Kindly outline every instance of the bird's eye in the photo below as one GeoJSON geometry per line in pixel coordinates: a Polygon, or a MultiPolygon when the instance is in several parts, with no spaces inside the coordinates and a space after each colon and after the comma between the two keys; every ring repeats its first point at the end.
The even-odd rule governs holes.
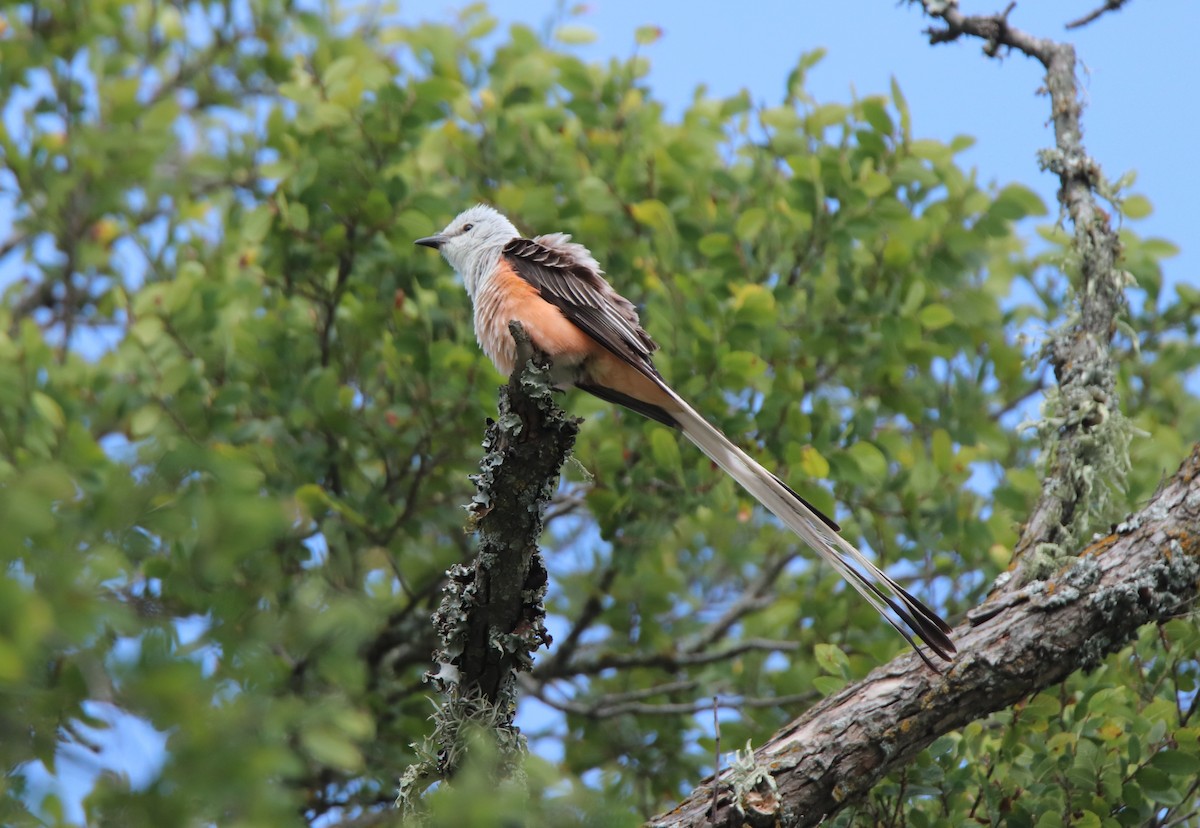
{"type": "Polygon", "coordinates": [[[470,223],[466,223],[462,228],[462,232],[467,232],[473,229],[474,224],[470,223]]]}

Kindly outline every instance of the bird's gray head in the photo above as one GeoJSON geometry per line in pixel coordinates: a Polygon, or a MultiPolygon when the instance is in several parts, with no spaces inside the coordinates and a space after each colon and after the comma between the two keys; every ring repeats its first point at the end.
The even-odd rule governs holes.
{"type": "Polygon", "coordinates": [[[462,277],[469,293],[474,297],[475,288],[482,274],[494,267],[504,246],[513,239],[520,235],[515,226],[502,214],[488,205],[479,204],[459,214],[439,234],[415,240],[415,244],[436,248],[462,277]]]}

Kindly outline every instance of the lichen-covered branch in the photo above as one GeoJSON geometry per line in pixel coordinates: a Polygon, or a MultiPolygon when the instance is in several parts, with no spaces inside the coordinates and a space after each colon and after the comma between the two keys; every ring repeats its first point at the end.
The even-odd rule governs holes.
{"type": "Polygon", "coordinates": [[[493,734],[501,761],[502,776],[517,770],[524,748],[523,739],[513,724],[517,699],[517,674],[532,669],[534,651],[551,641],[544,624],[547,575],[537,544],[542,531],[545,508],[556,490],[561,468],[572,450],[580,421],[566,415],[553,398],[548,357],[533,349],[523,328],[515,322],[509,325],[518,347],[518,367],[500,392],[498,420],[488,423],[479,475],[472,477],[478,489],[469,508],[471,524],[479,536],[478,554],[470,565],[457,564],[448,571],[441,604],[432,618],[440,641],[433,658],[437,666],[426,676],[444,696],[435,715],[434,737],[425,745],[425,761],[409,768],[401,782],[400,805],[411,805],[433,779],[454,775],[469,744],[467,730],[474,725],[493,734]]]}
{"type": "Polygon", "coordinates": [[[968,16],[961,13],[953,0],[920,0],[925,12],[946,25],[928,32],[933,44],[953,41],[966,34],[985,40],[984,52],[995,57],[1002,49],[1015,50],[1039,61],[1045,69],[1045,87],[1050,99],[1056,146],[1040,153],[1040,164],[1059,178],[1058,202],[1075,230],[1071,264],[1079,271],[1073,292],[1079,307],[1068,322],[1052,333],[1040,351],[1054,369],[1058,386],[1047,392],[1041,419],[1036,425],[1041,439],[1044,475],[1042,491],[1016,546],[1016,586],[1050,575],[1060,564],[1065,551],[1075,547],[1092,525],[1111,515],[1113,493],[1121,490],[1128,464],[1128,446],[1134,430],[1118,409],[1115,368],[1108,347],[1126,303],[1123,291],[1132,278],[1117,266],[1121,245],[1108,214],[1098,206],[1098,197],[1107,187],[1097,162],[1087,155],[1082,143],[1081,104],[1075,75],[1076,57],[1073,45],[1034,36],[1008,25],[1013,3],[1001,14],[968,16]]]}
{"type": "Polygon", "coordinates": [[[718,777],[717,813],[712,814],[713,784],[711,777],[675,809],[652,820],[654,828],[701,826],[812,826],[864,795],[882,776],[906,763],[939,736],[1058,683],[1077,670],[1090,668],[1131,639],[1142,624],[1169,620],[1197,600],[1200,575],[1200,444],[1146,507],[1082,551],[1078,560],[1053,580],[1036,582],[1006,597],[1003,607],[953,634],[962,655],[946,675],[933,674],[910,653],[874,671],[867,678],[828,697],[718,777]]]}

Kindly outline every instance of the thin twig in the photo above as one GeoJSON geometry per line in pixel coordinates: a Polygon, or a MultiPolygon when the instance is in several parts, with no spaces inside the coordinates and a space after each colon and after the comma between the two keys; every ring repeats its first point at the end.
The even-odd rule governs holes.
{"type": "Polygon", "coordinates": [[[1065,28],[1070,29],[1074,29],[1082,27],[1094,21],[1107,12],[1119,10],[1128,0],[1108,0],[1105,4],[1080,18],[1066,24],[1065,28]]]}
{"type": "Polygon", "coordinates": [[[712,707],[715,743],[714,750],[714,772],[712,806],[710,814],[710,821],[715,824],[717,812],[719,788],[718,782],[721,764],[720,741],[720,725],[718,715],[719,708],[718,704],[719,700],[718,696],[714,695],[712,701],[712,707]]]}

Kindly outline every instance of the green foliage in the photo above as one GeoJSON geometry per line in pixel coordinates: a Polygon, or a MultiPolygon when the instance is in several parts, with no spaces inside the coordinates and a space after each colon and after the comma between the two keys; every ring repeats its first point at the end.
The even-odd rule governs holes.
{"type": "MultiPolygon", "coordinates": [[[[1018,331],[1059,322],[1067,311],[1060,273],[1073,267],[1062,231],[1046,229],[1047,252],[1028,257],[1011,224],[1046,208],[1022,186],[985,192],[954,159],[971,142],[918,139],[900,90],[841,104],[811,100],[803,76],[820,55],[803,56],[776,105],[698,94],[678,122],[667,121],[646,80],[647,58],[587,65],[566,48],[586,33],[563,25],[550,42],[519,26],[483,45],[495,22],[474,7],[454,26],[345,22],[274,0],[180,8],[147,0],[47,0],[4,11],[2,186],[16,209],[6,266],[21,274],[0,308],[0,762],[6,770],[62,766],[64,741],[105,742],[104,725],[86,702],[104,701],[149,723],[167,738],[165,766],[138,790],[119,774],[100,775],[85,802],[88,822],[130,825],[334,823],[387,807],[430,722],[423,675],[435,642],[428,620],[446,567],[471,555],[462,509],[499,378],[474,345],[467,299],[444,263],[410,243],[474,200],[493,202],[529,232],[570,231],[590,246],[621,291],[643,305],[665,377],[723,428],[844,526],[952,615],[975,603],[1006,560],[1038,481],[1015,412],[1047,379],[1029,375],[1018,331]]],[[[437,819],[543,813],[547,824],[628,824],[676,797],[712,760],[707,725],[685,714],[724,700],[723,745],[759,741],[812,698],[862,674],[904,646],[828,568],[817,566],[700,455],[664,429],[592,399],[570,398],[587,421],[576,453],[589,477],[569,485],[546,539],[560,639],[543,658],[536,693],[566,711],[547,727],[564,758],[531,762],[529,795],[492,794],[484,770],[466,771],[460,790],[482,790],[474,805],[440,790],[429,803],[437,819]],[[725,616],[747,594],[755,611],[725,616]],[[783,708],[753,701],[788,696],[783,708]]],[[[1130,824],[1195,796],[1196,726],[1176,705],[1195,696],[1195,638],[1169,627],[1050,694],[941,740],[868,806],[882,822],[898,796],[932,822],[1058,812],[1066,823],[1130,824]]],[[[1146,296],[1122,336],[1121,399],[1146,438],[1135,442],[1128,503],[1143,499],[1183,453],[1200,410],[1182,375],[1198,362],[1196,290],[1162,296],[1160,262],[1174,246],[1125,231],[1125,263],[1146,296]]],[[[28,822],[30,807],[53,822],[65,806],[8,773],[0,784],[3,822],[28,822]]],[[[660,33],[650,26],[630,36],[647,52],[660,33]]],[[[1125,198],[1125,217],[1145,215],[1149,203],[1125,198]]]]}
{"type": "Polygon", "coordinates": [[[1196,804],[1196,781],[1200,767],[1200,722],[1196,720],[1198,667],[1194,656],[1200,649],[1200,631],[1193,622],[1178,618],[1158,629],[1146,628],[1136,644],[1115,655],[1090,675],[1075,675],[1058,688],[1023,701],[1015,707],[943,737],[897,779],[878,785],[867,806],[839,818],[838,824],[900,824],[894,816],[903,800],[906,824],[922,826],[962,822],[955,815],[968,814],[977,823],[1022,826],[1138,826],[1150,824],[1187,824],[1196,804]],[[1152,661],[1140,654],[1157,651],[1152,661]]]}

